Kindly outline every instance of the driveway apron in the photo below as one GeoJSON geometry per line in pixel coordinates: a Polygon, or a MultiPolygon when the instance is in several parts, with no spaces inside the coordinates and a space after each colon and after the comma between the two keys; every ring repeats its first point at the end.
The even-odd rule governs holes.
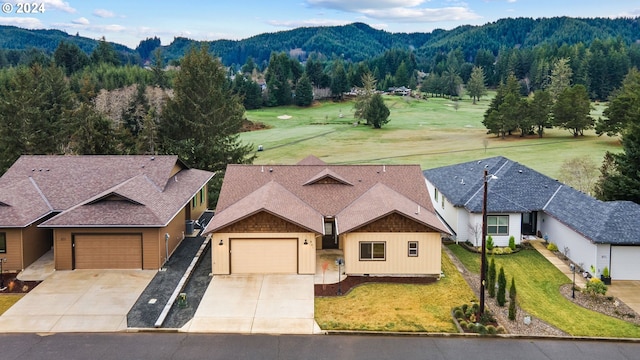
{"type": "Polygon", "coordinates": [[[72,271],[56,271],[9,309],[0,318],[0,332],[110,332],[126,330],[126,317],[127,313],[156,272],[147,270],[74,270],[72,271]]]}
{"type": "Polygon", "coordinates": [[[250,275],[230,275],[214,276],[202,299],[193,319],[180,330],[187,332],[241,333],[278,334],[311,334],[321,332],[314,319],[314,275],[262,275],[252,274],[250,275]]]}

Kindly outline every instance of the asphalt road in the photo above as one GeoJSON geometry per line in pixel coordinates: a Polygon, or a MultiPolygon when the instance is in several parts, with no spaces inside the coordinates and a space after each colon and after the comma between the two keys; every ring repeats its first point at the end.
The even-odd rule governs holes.
{"type": "Polygon", "coordinates": [[[510,359],[527,360],[531,359],[586,360],[594,359],[627,360],[640,359],[640,342],[580,341],[533,339],[499,339],[495,338],[356,336],[344,335],[275,336],[269,335],[229,335],[166,333],[139,333],[83,334],[62,333],[45,336],[34,334],[0,334],[0,360],[61,359],[69,360],[78,359],[152,359],[156,360],[171,359],[442,359],[461,360],[466,359],[483,360],[510,359]]]}

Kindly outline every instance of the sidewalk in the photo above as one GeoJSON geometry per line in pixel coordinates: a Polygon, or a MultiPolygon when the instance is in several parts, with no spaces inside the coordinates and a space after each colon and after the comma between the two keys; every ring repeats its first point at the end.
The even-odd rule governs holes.
{"type": "MultiPolygon", "coordinates": [[[[551,263],[556,267],[572,281],[573,281],[573,274],[569,266],[565,262],[560,259],[552,252],[548,250],[544,244],[543,240],[529,240],[530,244],[543,256],[551,263]]],[[[580,288],[584,288],[586,285],[586,280],[578,271],[575,275],[575,284],[580,288]]]]}

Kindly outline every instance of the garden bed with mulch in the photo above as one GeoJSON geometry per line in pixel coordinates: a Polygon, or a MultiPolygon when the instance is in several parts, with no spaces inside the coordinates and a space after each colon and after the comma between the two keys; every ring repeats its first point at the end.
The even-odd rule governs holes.
{"type": "Polygon", "coordinates": [[[5,294],[12,294],[27,293],[33,289],[36,286],[42,282],[40,281],[22,281],[17,279],[17,273],[3,273],[4,279],[4,287],[7,287],[2,291],[0,291],[0,295],[5,294]]]}
{"type": "Polygon", "coordinates": [[[338,296],[339,288],[344,296],[353,288],[366,283],[382,283],[405,284],[431,284],[438,280],[434,277],[388,277],[366,276],[349,276],[338,284],[339,283],[331,284],[316,284],[314,289],[316,297],[338,296]]]}

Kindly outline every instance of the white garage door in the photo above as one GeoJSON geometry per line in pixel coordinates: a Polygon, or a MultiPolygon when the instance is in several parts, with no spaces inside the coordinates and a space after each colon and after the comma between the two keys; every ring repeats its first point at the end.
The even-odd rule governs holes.
{"type": "Polygon", "coordinates": [[[74,269],[142,269],[142,242],[140,234],[87,234],[85,235],[74,235],[74,269]]]}
{"type": "Polygon", "coordinates": [[[615,280],[640,280],[640,268],[637,266],[640,261],[640,246],[612,246],[611,251],[611,277],[615,280]]]}
{"type": "Polygon", "coordinates": [[[258,273],[269,274],[296,274],[298,261],[297,250],[297,239],[232,239],[230,245],[231,269],[231,273],[236,274],[254,274],[258,273]]]}

